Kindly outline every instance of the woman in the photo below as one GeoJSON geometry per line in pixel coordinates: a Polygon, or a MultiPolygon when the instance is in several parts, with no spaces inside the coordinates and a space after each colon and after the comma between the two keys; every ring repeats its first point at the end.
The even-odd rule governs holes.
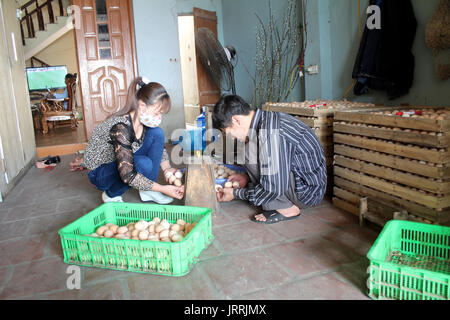
{"type": "Polygon", "coordinates": [[[173,201],[173,198],[180,199],[184,196],[184,186],[178,187],[171,185],[161,185],[155,182],[158,176],[160,166],[164,173],[164,177],[168,171],[177,171],[171,167],[164,145],[164,132],[159,126],[162,119],[161,113],[167,114],[171,107],[171,98],[161,84],[147,81],[140,77],[134,80],[129,87],[126,106],[123,111],[110,117],[102,123],[95,127],[86,149],[84,160],[85,165],[89,171],[88,176],[90,180],[98,189],[103,191],[102,198],[103,202],[123,202],[122,196],[125,191],[132,187],[138,190],[142,201],[153,201],[160,204],[167,204],[173,201]]]}

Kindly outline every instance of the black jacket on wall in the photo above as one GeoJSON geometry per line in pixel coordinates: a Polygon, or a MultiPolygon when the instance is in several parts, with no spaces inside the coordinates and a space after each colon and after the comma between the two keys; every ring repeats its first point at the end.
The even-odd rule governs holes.
{"type": "Polygon", "coordinates": [[[368,88],[386,91],[390,100],[395,99],[404,95],[408,94],[413,82],[414,76],[415,61],[412,52],[412,47],[416,33],[417,23],[412,5],[411,0],[370,0],[370,5],[378,5],[381,10],[381,29],[376,29],[370,30],[366,25],[354,67],[352,77],[357,80],[354,90],[355,95],[360,95],[366,93],[368,88]]]}

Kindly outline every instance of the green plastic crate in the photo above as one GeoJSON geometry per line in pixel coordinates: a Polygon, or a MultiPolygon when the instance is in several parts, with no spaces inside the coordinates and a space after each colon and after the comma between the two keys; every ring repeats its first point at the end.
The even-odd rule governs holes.
{"type": "Polygon", "coordinates": [[[404,221],[389,221],[385,226],[374,244],[366,256],[371,262],[368,270],[369,276],[367,282],[369,298],[379,300],[385,299],[396,300],[450,300],[450,228],[440,226],[404,221]]]}
{"type": "Polygon", "coordinates": [[[208,208],[146,204],[124,203],[106,203],[97,208],[63,228],[59,230],[65,263],[91,267],[96,267],[134,272],[174,276],[183,276],[190,272],[196,262],[200,253],[213,241],[211,215],[212,210],[208,208]],[[129,240],[90,237],[84,235],[93,233],[100,226],[111,223],[123,226],[131,222],[136,222],[142,219],[149,221],[156,217],[166,219],[171,223],[175,223],[178,218],[190,223],[197,222],[197,224],[181,242],[168,242],[129,240]]]}

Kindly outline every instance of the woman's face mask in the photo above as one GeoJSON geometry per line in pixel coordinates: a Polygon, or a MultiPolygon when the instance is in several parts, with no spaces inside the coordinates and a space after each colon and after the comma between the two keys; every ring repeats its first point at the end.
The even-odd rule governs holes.
{"type": "Polygon", "coordinates": [[[141,114],[140,118],[140,122],[145,126],[152,128],[158,127],[161,124],[162,120],[162,115],[154,116],[150,114],[141,114]]]}
{"type": "Polygon", "coordinates": [[[155,110],[155,108],[145,106],[145,104],[144,103],[141,109],[140,120],[140,121],[143,125],[152,128],[158,127],[161,123],[162,121],[162,117],[160,112],[157,112],[160,110],[155,110]],[[145,110],[145,112],[141,111],[145,110]]]}

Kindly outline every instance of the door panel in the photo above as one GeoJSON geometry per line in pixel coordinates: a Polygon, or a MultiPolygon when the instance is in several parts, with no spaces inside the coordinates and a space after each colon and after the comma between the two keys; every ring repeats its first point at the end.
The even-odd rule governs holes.
{"type": "MultiPolygon", "coordinates": [[[[215,104],[220,98],[220,90],[206,72],[198,56],[197,57],[197,72],[199,95],[199,99],[200,107],[204,106],[207,104],[215,104]]],[[[217,38],[217,19],[216,14],[217,13],[197,8],[193,8],[194,24],[194,33],[200,28],[205,27],[210,29],[215,35],[217,38]]]]}
{"type": "Polygon", "coordinates": [[[80,74],[80,81],[83,100],[86,134],[89,139],[94,127],[111,115],[124,107],[126,100],[128,85],[136,75],[136,58],[134,43],[134,34],[131,7],[131,0],[73,0],[73,4],[80,6],[81,14],[81,28],[75,30],[80,74]]]}

